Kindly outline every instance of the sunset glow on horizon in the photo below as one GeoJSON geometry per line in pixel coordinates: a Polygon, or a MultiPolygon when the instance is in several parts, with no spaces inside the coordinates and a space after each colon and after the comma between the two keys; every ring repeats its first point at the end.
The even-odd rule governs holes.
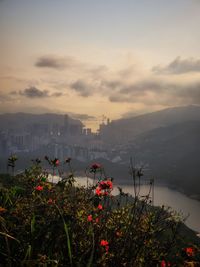
{"type": "Polygon", "coordinates": [[[81,119],[86,126],[96,130],[104,118],[117,119],[146,113],[170,107],[195,104],[200,105],[200,55],[199,51],[200,35],[199,29],[200,21],[200,2],[196,0],[177,0],[171,1],[143,0],[139,1],[133,0],[74,0],[41,0],[30,1],[24,0],[0,0],[0,28],[1,36],[0,57],[0,113],[10,112],[55,113],[68,114],[75,118],[81,119]]]}

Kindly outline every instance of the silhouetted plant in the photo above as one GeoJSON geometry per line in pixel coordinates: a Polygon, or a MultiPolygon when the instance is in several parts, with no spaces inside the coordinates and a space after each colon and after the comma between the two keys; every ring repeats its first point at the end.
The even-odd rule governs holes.
{"type": "Polygon", "coordinates": [[[12,176],[14,176],[15,172],[14,174],[16,162],[18,159],[16,155],[11,155],[8,159],[7,165],[7,169],[8,171],[10,167],[12,171],[12,176]]]}
{"type": "MultiPolygon", "coordinates": [[[[48,182],[48,173],[43,170],[40,163],[36,163],[15,179],[16,185],[23,185],[23,190],[18,192],[12,188],[0,188],[0,266],[90,266],[117,266],[138,267],[163,266],[168,263],[172,266],[183,266],[183,262],[188,260],[199,261],[199,249],[196,245],[191,244],[180,250],[178,243],[178,232],[181,221],[180,216],[170,209],[149,206],[149,192],[142,198],[138,192],[138,188],[134,189],[135,197],[126,194],[119,188],[120,196],[112,197],[113,180],[95,170],[96,175],[101,177],[90,186],[86,187],[75,186],[74,175],[70,170],[68,177],[55,184],[48,182]]],[[[142,177],[141,170],[137,171],[135,167],[134,180],[142,177]]],[[[51,164],[56,164],[55,160],[48,159],[51,164]]],[[[71,160],[66,163],[71,165],[71,160]]],[[[134,186],[138,186],[137,180],[134,186]]],[[[90,170],[91,166],[86,169],[90,170]]]]}

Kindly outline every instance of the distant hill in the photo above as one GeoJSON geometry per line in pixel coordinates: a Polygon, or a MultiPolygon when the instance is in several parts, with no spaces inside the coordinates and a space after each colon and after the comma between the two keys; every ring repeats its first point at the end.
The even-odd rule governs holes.
{"type": "Polygon", "coordinates": [[[156,177],[157,182],[159,180],[192,195],[200,195],[200,173],[199,169],[200,163],[200,121],[189,121],[181,123],[159,128],[150,131],[142,134],[131,142],[129,148],[128,153],[125,160],[123,161],[128,162],[130,155],[134,156],[137,162],[142,162],[148,165],[147,175],[156,177]]]}
{"type": "Polygon", "coordinates": [[[123,119],[116,120],[112,121],[109,125],[105,126],[102,132],[102,137],[105,142],[114,144],[117,143],[126,143],[131,140],[132,140],[141,134],[160,127],[164,127],[178,123],[189,121],[200,121],[200,106],[187,106],[181,107],[171,108],[155,112],[142,115],[135,117],[123,119]]]}
{"type": "MultiPolygon", "coordinates": [[[[35,124],[50,125],[56,124],[60,126],[64,126],[64,115],[50,113],[44,114],[40,114],[20,113],[7,113],[5,114],[0,114],[0,130],[9,129],[18,129],[23,128],[27,126],[35,124]]],[[[80,124],[81,126],[82,122],[80,120],[76,120],[69,117],[69,122],[73,124],[80,124]]]]}

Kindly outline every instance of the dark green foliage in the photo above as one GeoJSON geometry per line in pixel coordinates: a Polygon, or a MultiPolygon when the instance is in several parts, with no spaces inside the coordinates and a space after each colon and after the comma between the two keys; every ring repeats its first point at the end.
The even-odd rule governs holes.
{"type": "MultiPolygon", "coordinates": [[[[120,266],[135,266],[139,267],[160,266],[162,260],[170,261],[172,266],[182,266],[183,262],[187,260],[199,261],[198,243],[192,238],[185,239],[183,234],[181,220],[178,215],[169,209],[152,207],[149,203],[149,195],[142,199],[138,196],[132,197],[126,194],[120,189],[117,197],[112,197],[112,181],[106,177],[101,177],[102,183],[94,181],[94,185],[86,188],[75,186],[71,165],[69,176],[57,184],[53,184],[47,181],[48,174],[42,170],[40,162],[37,163],[20,175],[14,177],[8,176],[2,176],[0,191],[0,266],[84,266],[120,266]],[[183,253],[187,246],[194,248],[195,254],[189,257],[183,253]]],[[[132,167],[133,179],[141,179],[140,175],[132,167]]]]}

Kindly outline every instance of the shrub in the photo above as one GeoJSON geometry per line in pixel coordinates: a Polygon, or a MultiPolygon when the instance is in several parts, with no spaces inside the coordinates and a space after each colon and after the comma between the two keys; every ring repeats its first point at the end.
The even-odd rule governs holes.
{"type": "MultiPolygon", "coordinates": [[[[169,209],[152,207],[150,203],[149,194],[141,199],[137,193],[134,197],[128,196],[120,189],[119,196],[112,196],[113,180],[103,176],[102,166],[97,164],[87,168],[94,178],[92,186],[82,187],[75,186],[74,177],[70,163],[71,159],[65,163],[69,164],[70,174],[56,185],[48,181],[48,173],[42,170],[41,162],[37,162],[22,174],[14,177],[15,185],[0,189],[0,266],[103,266],[182,266],[184,261],[199,260],[198,248],[192,245],[185,249],[180,249],[177,243],[178,232],[181,221],[178,215],[169,209]],[[99,173],[101,179],[96,181],[99,173]]],[[[136,180],[141,178],[141,172],[131,167],[134,185],[136,188],[136,180]]],[[[52,160],[48,158],[49,164],[53,165],[53,173],[58,166],[58,159],[52,160]]]]}

